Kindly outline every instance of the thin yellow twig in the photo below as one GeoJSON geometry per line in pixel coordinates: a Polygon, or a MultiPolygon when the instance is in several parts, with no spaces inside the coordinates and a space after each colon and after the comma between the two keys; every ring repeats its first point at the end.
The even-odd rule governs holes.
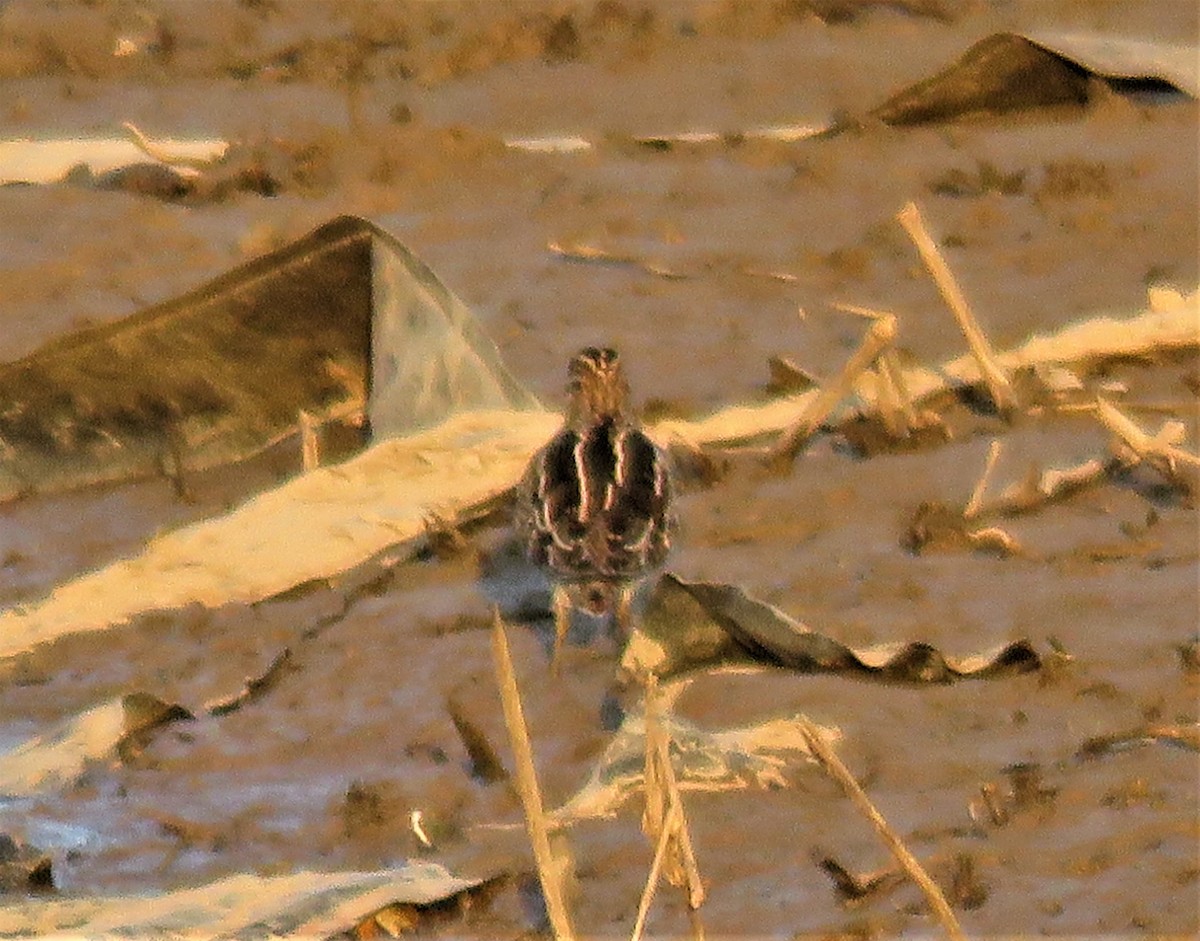
{"type": "Polygon", "coordinates": [[[998,411],[1006,416],[1016,410],[1019,403],[1014,389],[973,312],[970,308],[952,272],[926,228],[920,212],[915,203],[909,201],[897,215],[897,219],[915,245],[940,292],[960,325],[998,411]]]}
{"type": "Polygon", "coordinates": [[[799,720],[801,730],[811,753],[841,786],[846,794],[871,823],[895,859],[924,894],[947,935],[953,941],[966,941],[966,937],[942,892],[871,802],[856,780],[823,737],[820,731],[807,717],[801,716],[799,720]]]}
{"type": "Polygon", "coordinates": [[[121,125],[134,145],[144,153],[160,163],[174,168],[179,175],[190,178],[198,176],[201,170],[208,168],[218,161],[214,158],[191,158],[173,154],[147,137],[133,122],[125,121],[121,125]]]}
{"type": "Polygon", "coordinates": [[[561,874],[551,849],[542,800],[533,760],[532,751],[504,626],[498,608],[494,608],[492,643],[494,662],[506,726],[508,730],[515,759],[517,788],[526,817],[527,828],[552,929],[557,941],[572,941],[575,937],[567,907],[563,896],[561,874]]]}
{"type": "Polygon", "coordinates": [[[308,411],[301,408],[298,412],[298,423],[301,446],[302,467],[305,473],[319,467],[320,461],[318,430],[319,425],[317,419],[308,411]]]}
{"type": "Polygon", "coordinates": [[[874,384],[876,406],[881,420],[888,434],[894,439],[906,438],[910,430],[903,412],[898,394],[885,369],[882,358],[879,358],[869,372],[874,384]]]}
{"type": "Polygon", "coordinates": [[[894,317],[892,313],[861,305],[853,304],[845,302],[831,302],[830,306],[834,309],[876,321],[894,317]]]}
{"type": "Polygon", "coordinates": [[[648,680],[646,699],[647,741],[654,750],[649,763],[656,765],[654,776],[658,785],[664,793],[660,800],[665,799],[665,813],[659,818],[666,827],[669,821],[675,820],[674,833],[679,857],[677,863],[668,869],[668,879],[684,888],[689,907],[696,910],[703,904],[705,893],[695,856],[685,810],[670,756],[670,738],[662,722],[662,699],[656,678],[652,673],[648,680]]]}
{"type": "Polygon", "coordinates": [[[640,941],[643,934],[650,907],[660,880],[661,872],[678,818],[673,812],[669,811],[662,825],[651,868],[649,872],[640,902],[634,928],[631,937],[631,941],[640,941]]]}
{"type": "Polygon", "coordinates": [[[884,315],[875,319],[860,346],[852,356],[836,379],[821,389],[789,429],[785,431],[771,453],[771,458],[776,461],[790,461],[795,458],[810,435],[829,415],[850,390],[854,381],[861,373],[872,365],[876,359],[894,340],[897,328],[896,318],[892,315],[884,315]]]}
{"type": "Polygon", "coordinates": [[[679,849],[681,866],[683,871],[683,885],[689,908],[695,910],[703,904],[705,897],[705,892],[695,855],[685,810],[669,758],[669,743],[665,740],[659,743],[659,760],[665,771],[665,781],[668,793],[668,805],[667,822],[675,820],[674,833],[679,849]]]}
{"type": "Polygon", "coordinates": [[[670,280],[680,280],[692,277],[688,273],[675,270],[655,261],[640,258],[634,255],[617,253],[585,244],[564,244],[556,241],[547,242],[547,250],[560,257],[577,262],[606,264],[632,267],[653,275],[670,280]]]}
{"type": "Polygon", "coordinates": [[[641,900],[631,941],[640,941],[659,880],[664,874],[669,882],[683,889],[687,903],[693,941],[703,941],[704,931],[697,909],[704,903],[705,893],[695,856],[685,810],[670,757],[670,737],[662,722],[663,705],[656,676],[647,674],[644,698],[645,750],[643,831],[657,847],[641,900]]]}
{"type": "Polygon", "coordinates": [[[1176,446],[1161,432],[1157,435],[1150,435],[1114,405],[1102,398],[1096,398],[1097,414],[1102,423],[1131,449],[1139,459],[1148,460],[1156,464],[1172,477],[1179,477],[1179,466],[1183,465],[1194,471],[1200,469],[1200,457],[1176,446]]]}
{"type": "Polygon", "coordinates": [[[921,421],[914,404],[894,349],[890,348],[881,353],[878,365],[885,379],[892,387],[899,402],[906,426],[910,431],[920,426],[921,421]]]}
{"type": "Polygon", "coordinates": [[[991,478],[1002,448],[1002,440],[998,438],[993,440],[990,446],[983,471],[963,512],[964,519],[972,519],[978,514],[982,504],[984,495],[991,478]]]}

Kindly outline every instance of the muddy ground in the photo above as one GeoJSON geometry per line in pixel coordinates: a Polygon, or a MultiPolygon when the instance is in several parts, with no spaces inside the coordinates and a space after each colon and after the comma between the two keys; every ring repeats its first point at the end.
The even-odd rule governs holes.
{"type": "MultiPolygon", "coordinates": [[[[828,140],[644,148],[631,135],[823,122],[832,114],[860,114],[995,30],[1057,26],[1195,43],[1198,15],[1192,2],[920,0],[727,3],[489,3],[11,2],[0,11],[3,136],[108,133],[127,120],[151,134],[226,136],[251,172],[176,198],[71,185],[0,187],[0,358],[15,359],[62,332],[124,316],[347,212],[369,216],[396,234],[478,313],[513,371],[546,402],[558,404],[566,356],[586,342],[618,346],[646,413],[691,415],[765,395],[768,356],[785,355],[818,376],[833,376],[863,333],[863,322],[827,306],[844,300],[896,312],[907,354],[931,364],[962,352],[964,343],[893,215],[906,200],[917,199],[997,348],[1098,312],[1142,309],[1150,284],[1197,284],[1197,103],[1182,96],[1119,94],[1096,86],[1088,105],[902,129],[870,124],[828,140]],[[547,243],[586,244],[686,273],[671,280],[632,266],[573,263],[548,252],[547,243]],[[600,142],[585,153],[526,154],[503,146],[506,136],[575,133],[600,142]]],[[[1016,481],[1031,461],[1064,465],[1104,453],[1107,435],[1088,414],[1051,414],[1009,425],[959,404],[948,408],[955,439],[935,449],[862,458],[841,435],[821,435],[784,477],[737,459],[717,485],[684,493],[672,572],[736,584],[851,645],[923,639],[960,655],[1026,637],[1048,653],[1052,637],[1073,659],[1041,675],[918,689],[784,673],[698,679],[680,701],[681,713],[715,727],[801,710],[844,733],[841,753],[891,822],[946,887],[968,934],[1191,935],[1199,931],[1197,755],[1166,744],[1079,753],[1089,738],[1196,721],[1197,523],[1192,499],[1148,474],[1124,475],[1005,526],[1026,550],[1013,556],[905,550],[903,533],[921,502],[965,503],[995,435],[1006,442],[996,481],[1016,481]],[[972,822],[967,809],[988,781],[1013,805],[1005,825],[972,822]]],[[[8,747],[111,696],[139,690],[192,707],[233,692],[290,646],[292,667],[268,695],[230,715],[171,726],[139,753],[92,766],[71,788],[0,810],[0,829],[52,853],[57,890],[75,894],[160,891],[237,873],[394,866],[423,852],[408,826],[408,811],[420,807],[441,829],[432,856],[463,872],[509,876],[466,914],[425,922],[423,933],[515,937],[536,930],[524,834],[477,829],[520,816],[510,788],[474,777],[451,710],[503,743],[486,629],[508,567],[507,531],[497,523],[472,532],[467,551],[399,564],[349,606],[339,587],[246,607],[168,612],[98,634],[64,638],[0,665],[0,745],[8,747]]],[[[808,765],[783,789],[689,798],[711,936],[927,934],[936,928],[911,887],[845,904],[813,859],[826,853],[857,872],[886,866],[887,854],[835,786],[808,765]]],[[[166,479],[0,506],[0,605],[28,603],[71,576],[135,551],[155,532],[218,512],[296,471],[296,453],[282,447],[248,467],[196,477],[185,500],[166,479]]],[[[512,638],[548,802],[557,804],[577,788],[607,740],[598,707],[614,666],[613,650],[580,625],[561,681],[546,681],[547,621],[511,610],[512,638]]],[[[633,811],[575,830],[577,924],[599,936],[629,931],[651,854],[633,811]]],[[[1175,416],[1197,442],[1197,361],[1193,355],[1111,365],[1096,381],[1153,427],[1175,416]]],[[[686,930],[680,900],[664,892],[649,923],[655,934],[686,930]]]]}

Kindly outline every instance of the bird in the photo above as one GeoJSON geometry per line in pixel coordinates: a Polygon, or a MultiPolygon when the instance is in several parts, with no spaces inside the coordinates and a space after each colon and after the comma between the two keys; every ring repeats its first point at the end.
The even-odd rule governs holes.
{"type": "Polygon", "coordinates": [[[618,353],[611,348],[584,347],[568,363],[568,407],[562,428],[533,456],[519,486],[516,524],[530,561],[547,572],[553,583],[552,605],[555,621],[555,639],[550,669],[557,675],[561,650],[573,608],[611,617],[626,640],[629,635],[632,599],[639,581],[664,562],[670,548],[674,522],[668,458],[642,430],[629,404],[629,389],[618,353]]]}

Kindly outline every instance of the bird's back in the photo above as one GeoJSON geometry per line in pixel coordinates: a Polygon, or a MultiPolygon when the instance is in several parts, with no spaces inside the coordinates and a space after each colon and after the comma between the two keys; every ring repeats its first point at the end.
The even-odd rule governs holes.
{"type": "Polygon", "coordinates": [[[664,455],[641,430],[608,417],[582,428],[566,426],[532,460],[519,494],[518,517],[532,562],[548,567],[558,578],[624,580],[636,577],[664,561],[670,544],[670,483],[664,455]]]}

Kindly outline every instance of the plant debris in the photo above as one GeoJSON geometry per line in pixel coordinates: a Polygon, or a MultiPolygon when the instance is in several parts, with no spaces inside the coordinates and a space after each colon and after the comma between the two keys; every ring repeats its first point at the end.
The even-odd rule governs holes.
{"type": "Polygon", "coordinates": [[[446,704],[447,712],[469,757],[471,775],[487,785],[509,780],[510,777],[499,756],[487,738],[474,722],[469,719],[461,707],[453,698],[449,698],[446,704]]]}
{"type": "Polygon", "coordinates": [[[890,682],[922,684],[1009,676],[1040,669],[1041,657],[1026,640],[1017,641],[983,654],[952,658],[928,644],[915,642],[852,648],[793,619],[772,606],[751,597],[735,585],[686,581],[671,574],[663,574],[650,597],[643,619],[626,648],[620,670],[628,677],[651,671],[664,680],[698,672],[749,666],[784,668],[804,673],[816,672],[841,673],[890,682]]]}
{"type": "Polygon", "coordinates": [[[15,839],[7,833],[0,832],[0,897],[10,893],[40,894],[55,891],[52,859],[34,847],[15,839]]]}
{"type": "Polygon", "coordinates": [[[1080,747],[1076,756],[1081,759],[1089,759],[1155,744],[1165,744],[1200,753],[1200,723],[1191,724],[1153,725],[1127,733],[1097,736],[1087,739],[1080,747]]]}
{"type": "Polygon", "coordinates": [[[900,543],[905,550],[915,555],[931,551],[960,551],[964,549],[1005,557],[1026,554],[1016,540],[1001,528],[993,526],[984,527],[972,524],[961,511],[936,502],[926,501],[918,505],[912,520],[903,533],[900,543]]]}
{"type": "Polygon", "coordinates": [[[194,718],[190,712],[177,704],[167,703],[147,693],[136,692],[108,700],[9,750],[0,756],[0,795],[11,797],[26,796],[65,786],[76,780],[89,763],[111,758],[126,762],[134,761],[147,746],[157,730],[173,722],[194,718]]]}
{"type": "Polygon", "coordinates": [[[210,715],[219,717],[234,712],[269,692],[288,671],[295,669],[291,649],[285,647],[271,662],[261,675],[247,678],[244,689],[233,696],[205,705],[204,710],[210,715]]]}
{"type": "MultiPolygon", "coordinates": [[[[810,754],[797,716],[777,717],[750,726],[721,730],[705,730],[667,711],[662,718],[664,733],[669,739],[672,770],[681,791],[725,792],[757,788],[780,788],[788,786],[787,770],[798,760],[805,760],[810,754]]],[[[560,826],[594,818],[613,816],[629,799],[645,790],[646,723],[644,709],[631,709],[597,761],[587,782],[564,804],[550,813],[551,821],[560,826]]],[[[682,691],[678,683],[662,688],[669,703],[682,691]]],[[[836,729],[824,728],[823,733],[835,741],[840,734],[836,729]]]]}

